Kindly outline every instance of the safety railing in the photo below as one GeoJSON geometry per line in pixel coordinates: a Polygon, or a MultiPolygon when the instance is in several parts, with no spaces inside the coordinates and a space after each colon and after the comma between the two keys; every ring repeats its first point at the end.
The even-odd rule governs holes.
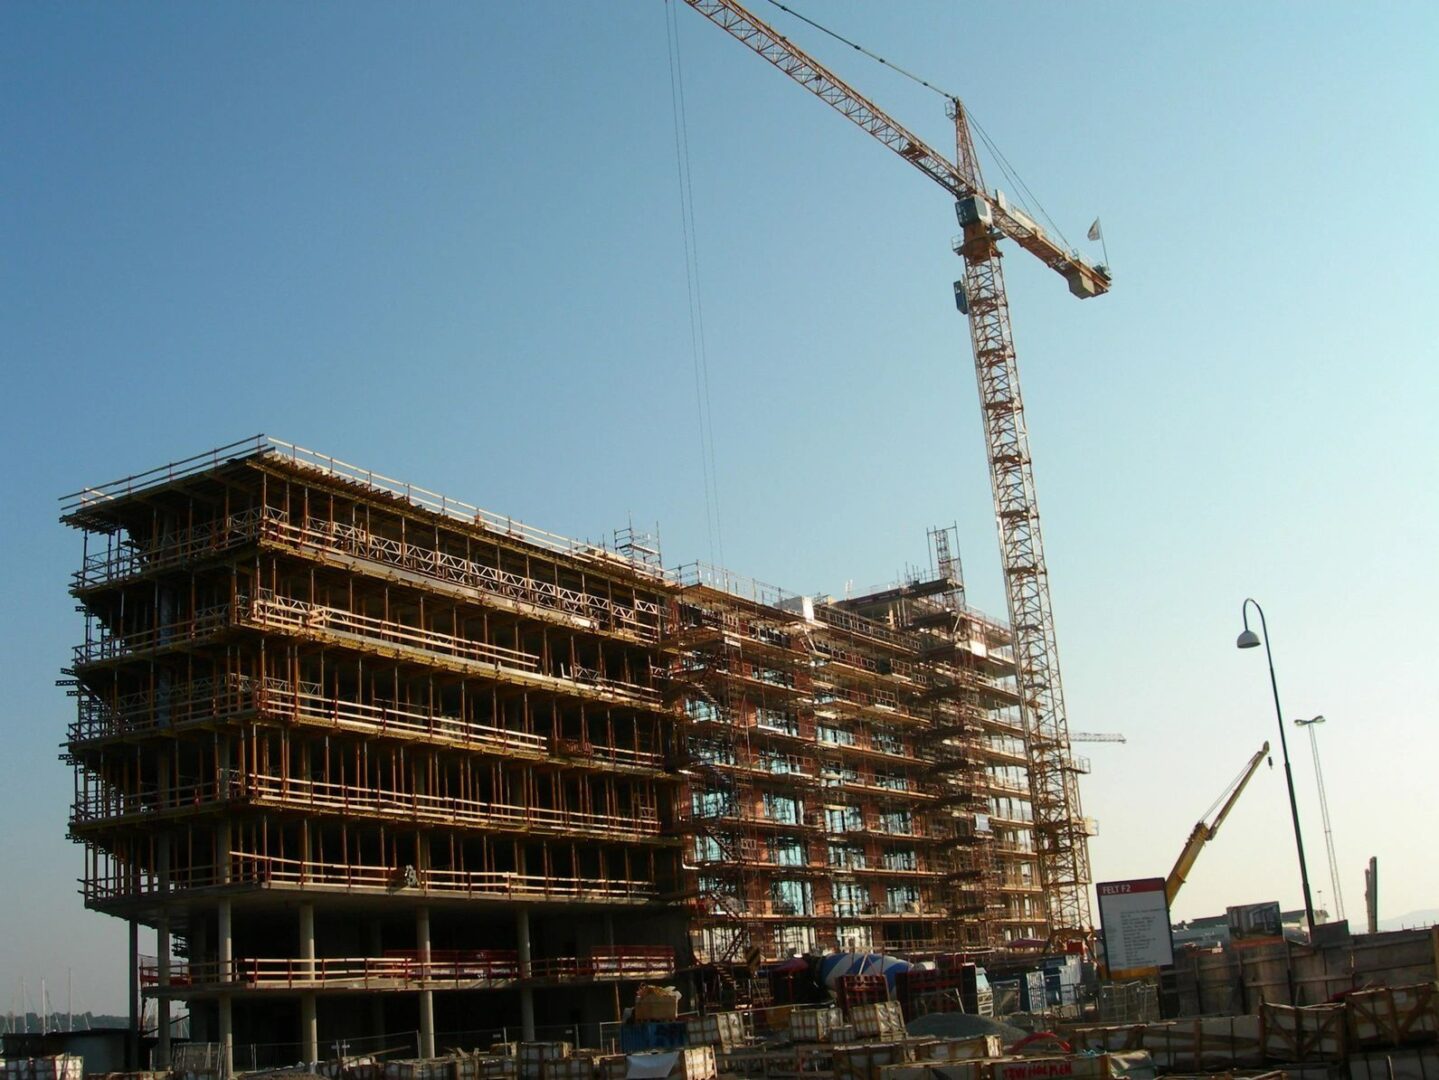
{"type": "Polygon", "coordinates": [[[600,628],[627,631],[650,641],[657,640],[661,604],[636,598],[633,606],[616,603],[609,598],[514,573],[458,555],[383,536],[354,525],[310,516],[303,525],[291,523],[284,515],[266,520],[263,535],[298,548],[325,549],[408,570],[447,583],[480,590],[498,598],[545,608],[581,618],[600,628]]]}
{"type": "Polygon", "coordinates": [[[201,608],[190,617],[165,624],[113,635],[108,633],[74,647],[73,655],[75,664],[89,664],[124,658],[199,642],[207,639],[229,626],[231,619],[231,606],[227,603],[201,608]]]}
{"type": "Polygon", "coordinates": [[[86,902],[99,902],[152,896],[160,893],[209,888],[225,883],[225,879],[217,868],[210,866],[172,869],[165,880],[148,868],[128,867],[116,861],[92,872],[81,880],[81,894],[86,902]]]}
{"type": "Polygon", "coordinates": [[[169,483],[175,480],[216,468],[226,463],[264,452],[271,447],[271,441],[265,435],[257,435],[139,473],[63,496],[60,500],[62,519],[102,509],[106,504],[123,497],[169,483]]]}
{"type": "Polygon", "coordinates": [[[258,590],[255,598],[243,607],[242,623],[260,628],[284,628],[303,633],[343,635],[366,642],[380,642],[433,655],[452,656],[462,660],[491,664],[497,668],[536,674],[557,683],[567,683],[612,698],[632,701],[649,706],[663,701],[659,691],[647,686],[621,681],[579,668],[563,669],[561,675],[544,675],[539,669],[539,657],[527,652],[487,644],[466,638],[273,594],[268,590],[258,590]]]}
{"type": "Polygon", "coordinates": [[[141,734],[162,729],[180,728],[189,723],[211,723],[252,712],[267,716],[281,716],[319,726],[377,734],[398,734],[448,741],[541,759],[553,756],[598,759],[619,765],[659,769],[665,761],[661,753],[641,749],[563,739],[480,723],[437,711],[405,707],[387,701],[364,703],[322,693],[317,683],[296,683],[272,678],[258,679],[233,673],[214,679],[201,679],[175,685],[170,692],[140,691],[106,701],[82,695],[77,718],[69,727],[70,742],[77,743],[119,735],[141,734]]]}
{"type": "Polygon", "coordinates": [[[578,957],[546,958],[532,960],[530,977],[536,979],[591,980],[624,980],[661,979],[673,974],[675,967],[674,949],[666,947],[595,947],[586,955],[578,957]]]}
{"type": "Polygon", "coordinates": [[[80,569],[72,573],[72,588],[78,590],[98,585],[119,583],[149,572],[165,570],[193,560],[224,552],[256,538],[260,534],[262,519],[284,515],[277,509],[256,507],[161,535],[142,547],[131,541],[123,541],[108,550],[87,555],[80,569]]]}
{"type": "Polygon", "coordinates": [[[364,891],[410,891],[482,899],[584,902],[648,902],[658,896],[651,881],[618,879],[601,880],[512,873],[324,863],[232,851],[225,866],[174,867],[164,880],[148,869],[128,866],[117,860],[98,866],[81,880],[81,893],[86,901],[111,901],[219,887],[266,887],[271,885],[364,891]]]}
{"type": "Polygon", "coordinates": [[[237,882],[265,885],[311,886],[352,890],[410,890],[476,898],[541,900],[558,899],[577,901],[649,901],[658,895],[653,883],[644,880],[578,878],[499,871],[452,870],[311,862],[235,851],[231,856],[237,882]]]}
{"type": "Polygon", "coordinates": [[[237,673],[215,678],[203,678],[179,683],[166,690],[140,691],[103,699],[82,691],[78,704],[77,718],[68,728],[69,742],[76,743],[119,735],[136,734],[198,721],[222,721],[256,708],[255,680],[237,673]]]}
{"type": "Polygon", "coordinates": [[[655,808],[637,802],[624,814],[610,815],[574,810],[518,806],[485,801],[253,773],[245,774],[242,788],[246,798],[258,804],[314,809],[474,827],[519,829],[536,833],[584,833],[613,838],[646,839],[660,835],[661,827],[655,808]]]}
{"type": "Polygon", "coordinates": [[[233,782],[206,781],[173,785],[165,790],[149,784],[132,791],[123,791],[111,785],[97,781],[90,782],[87,773],[87,785],[77,792],[72,806],[71,823],[77,826],[104,820],[196,808],[229,801],[236,792],[233,782]]]}
{"type": "Polygon", "coordinates": [[[373,533],[355,525],[310,516],[303,525],[291,523],[289,515],[275,507],[251,509],[164,535],[142,547],[127,543],[88,556],[71,581],[75,590],[126,581],[145,573],[171,568],[260,539],[268,539],[295,549],[328,551],[404,569],[442,582],[472,588],[497,598],[563,613],[586,621],[596,629],[626,632],[647,641],[658,640],[661,604],[636,597],[633,605],[620,604],[606,597],[521,575],[464,557],[373,533]]]}
{"type": "Polygon", "coordinates": [[[541,833],[576,833],[630,840],[646,840],[662,834],[655,804],[637,799],[624,814],[609,815],[575,810],[519,806],[476,800],[238,771],[218,780],[181,784],[162,789],[151,784],[128,792],[104,782],[90,780],[76,793],[71,820],[76,825],[137,815],[193,809],[238,800],[256,804],[428,822],[541,833]]]}
{"type": "Polygon", "coordinates": [[[706,587],[767,606],[775,607],[787,600],[797,599],[797,595],[780,588],[708,563],[694,562],[677,567],[670,573],[675,583],[683,587],[706,587]]]}
{"type": "MultiPolygon", "coordinates": [[[[427,962],[406,955],[350,958],[236,958],[228,962],[172,963],[167,986],[172,989],[204,989],[220,987],[255,989],[333,988],[356,989],[421,986],[476,989],[510,986],[519,978],[517,968],[508,962],[489,960],[481,956],[453,957],[434,956],[427,962]]],[[[161,988],[158,962],[141,962],[139,971],[142,988],[152,993],[161,988]]]]}
{"type": "Polygon", "coordinates": [[[257,596],[242,608],[241,620],[247,624],[263,627],[281,627],[309,632],[330,631],[419,650],[528,671],[538,670],[538,658],[533,654],[358,613],[338,608],[278,595],[268,590],[257,590],[257,596]]]}
{"type": "MultiPolygon", "coordinates": [[[[535,958],[526,977],[517,950],[431,950],[427,956],[418,950],[390,950],[377,957],[339,958],[236,958],[229,961],[171,962],[166,976],[169,989],[195,989],[221,987],[256,989],[392,987],[396,985],[479,989],[506,987],[527,979],[577,981],[636,980],[667,977],[675,971],[674,950],[666,947],[611,947],[594,949],[582,957],[535,958]]],[[[150,994],[161,988],[161,970],[156,957],[142,957],[138,966],[141,987],[150,994]]]]}
{"type": "Polygon", "coordinates": [[[542,530],[429,490],[266,435],[261,434],[143,472],[61,497],[61,520],[94,516],[116,500],[242,459],[261,455],[402,499],[412,505],[472,526],[478,526],[531,545],[582,560],[617,561],[634,573],[662,580],[664,572],[638,558],[632,558],[598,545],[542,530]]]}

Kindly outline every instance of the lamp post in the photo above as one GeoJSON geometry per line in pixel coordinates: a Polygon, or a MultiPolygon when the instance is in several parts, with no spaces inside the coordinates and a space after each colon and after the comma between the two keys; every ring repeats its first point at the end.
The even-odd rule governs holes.
{"type": "Polygon", "coordinates": [[[1336,917],[1341,920],[1347,918],[1337,868],[1331,822],[1327,802],[1327,797],[1317,744],[1316,727],[1327,722],[1322,714],[1307,720],[1299,719],[1294,720],[1295,725],[1308,730],[1316,775],[1316,782],[1320,805],[1331,883],[1331,890],[1336,909],[1336,917]]]}
{"type": "Polygon", "coordinates": [[[1252,604],[1259,615],[1264,635],[1262,640],[1265,648],[1280,734],[1281,747],[1302,883],[1307,926],[1311,943],[1314,939],[1316,926],[1291,766],[1287,748],[1287,743],[1266,621],[1262,607],[1253,598],[1246,598],[1241,609],[1244,629],[1236,640],[1236,646],[1242,650],[1257,647],[1261,642],[1260,637],[1250,629],[1248,622],[1248,607],[1252,604]]]}

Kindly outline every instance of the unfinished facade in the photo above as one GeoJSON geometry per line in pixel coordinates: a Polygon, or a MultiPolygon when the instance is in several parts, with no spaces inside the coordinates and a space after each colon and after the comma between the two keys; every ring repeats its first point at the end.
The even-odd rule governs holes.
{"type": "Polygon", "coordinates": [[[688,860],[697,894],[695,952],[702,959],[728,959],[757,948],[765,957],[819,951],[880,951],[917,959],[944,953],[978,954],[1017,940],[1044,939],[1047,929],[1033,843],[1013,661],[1005,627],[964,606],[956,561],[941,557],[938,571],[874,594],[839,601],[786,595],[777,589],[702,566],[682,567],[664,642],[672,646],[671,687],[686,714],[688,860]]]}
{"type": "Polygon", "coordinates": [[[303,1061],[339,1040],[414,1029],[426,1054],[449,1033],[614,1020],[624,984],[670,977],[693,964],[850,947],[913,955],[982,950],[1046,934],[1030,826],[1013,666],[1005,626],[963,607],[955,561],[885,592],[837,601],[787,596],[703,567],[664,572],[656,552],[629,535],[609,548],[564,539],[263,436],[68,498],[61,519],[86,534],[85,558],[71,585],[87,624],[69,674],[79,705],[66,747],[77,777],[70,835],[84,846],[86,905],[129,920],[156,930],[155,958],[136,963],[141,984],[161,1005],[188,1000],[195,1037],[222,1043],[293,1043],[303,1061]]]}

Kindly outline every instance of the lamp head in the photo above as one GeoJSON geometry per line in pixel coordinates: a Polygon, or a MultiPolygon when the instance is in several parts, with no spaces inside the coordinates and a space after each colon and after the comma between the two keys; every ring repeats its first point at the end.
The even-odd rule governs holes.
{"type": "Polygon", "coordinates": [[[1236,647],[1242,649],[1254,648],[1260,645],[1261,641],[1258,635],[1253,631],[1246,627],[1236,640],[1236,647]]]}

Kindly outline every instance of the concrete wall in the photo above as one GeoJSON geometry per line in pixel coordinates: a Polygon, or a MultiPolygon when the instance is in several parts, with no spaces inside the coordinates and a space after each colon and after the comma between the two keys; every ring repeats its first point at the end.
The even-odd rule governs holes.
{"type": "Polygon", "coordinates": [[[1321,1004],[1335,994],[1355,987],[1411,984],[1439,979],[1439,927],[1357,936],[1315,948],[1286,941],[1243,949],[1226,948],[1220,952],[1196,952],[1176,958],[1175,969],[1165,976],[1164,994],[1171,1004],[1166,1010],[1181,1016],[1255,1012],[1263,1002],[1297,1005],[1321,1004]]]}

